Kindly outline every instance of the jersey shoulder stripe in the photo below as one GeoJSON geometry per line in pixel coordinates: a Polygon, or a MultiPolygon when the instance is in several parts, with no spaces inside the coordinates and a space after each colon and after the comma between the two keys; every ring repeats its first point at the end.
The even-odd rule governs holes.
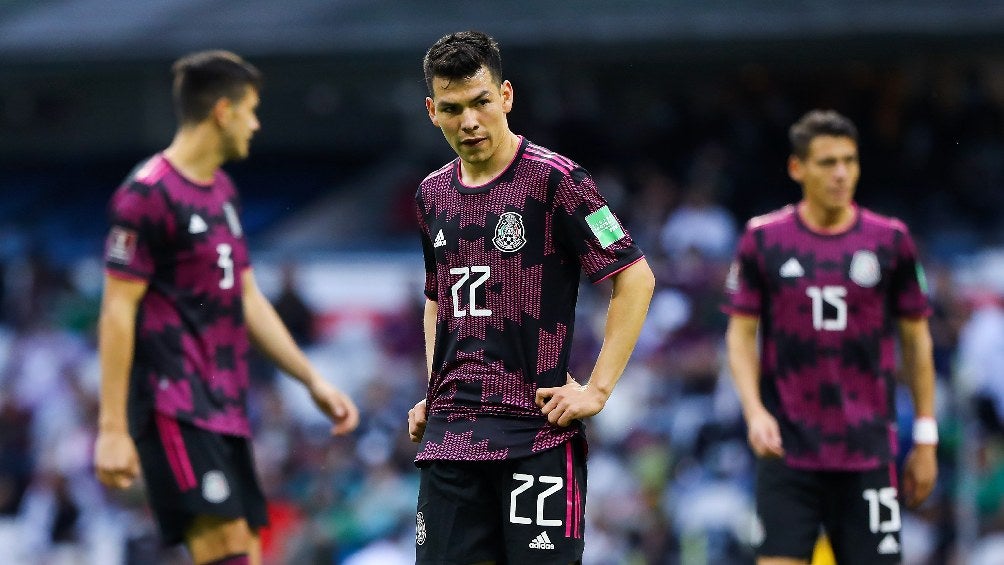
{"type": "Polygon", "coordinates": [[[150,185],[156,184],[172,171],[171,166],[164,157],[158,154],[150,158],[138,168],[134,176],[133,181],[150,185]]]}
{"type": "Polygon", "coordinates": [[[568,174],[579,166],[571,160],[559,154],[532,143],[528,143],[524,152],[524,157],[527,159],[547,164],[560,171],[565,174],[568,174]]]}
{"type": "Polygon", "coordinates": [[[882,228],[889,229],[894,231],[906,233],[908,229],[905,223],[901,220],[897,218],[883,215],[864,208],[860,208],[862,223],[876,225],[882,228]]]}
{"type": "Polygon", "coordinates": [[[752,218],[747,222],[747,230],[755,230],[760,229],[769,225],[776,224],[792,220],[795,212],[795,205],[788,205],[780,209],[758,216],[752,218]]]}
{"type": "Polygon", "coordinates": [[[428,183],[432,180],[443,175],[449,175],[452,171],[458,159],[454,159],[444,165],[438,169],[427,175],[423,180],[421,184],[424,185],[428,183]]]}

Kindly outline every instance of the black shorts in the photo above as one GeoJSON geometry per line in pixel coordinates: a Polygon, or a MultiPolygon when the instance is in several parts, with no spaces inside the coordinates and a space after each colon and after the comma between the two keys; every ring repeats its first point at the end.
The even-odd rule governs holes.
{"type": "Polygon", "coordinates": [[[521,459],[492,462],[436,461],[422,464],[416,521],[416,564],[465,565],[482,561],[494,561],[499,564],[566,564],[580,561],[583,553],[583,533],[586,490],[585,441],[575,437],[562,446],[521,459]]]}
{"type": "Polygon", "coordinates": [[[254,472],[250,440],[244,437],[223,435],[201,429],[157,413],[151,420],[148,431],[135,439],[151,508],[157,519],[164,543],[169,545],[181,543],[194,517],[200,515],[217,516],[229,519],[244,518],[253,531],[267,524],[266,501],[254,472]]]}
{"type": "Polygon", "coordinates": [[[757,555],[809,560],[822,526],[828,534],[838,564],[898,564],[901,559],[900,543],[901,517],[895,469],[893,465],[869,471],[809,471],[790,468],[780,460],[764,458],[757,461],[756,502],[758,520],[763,529],[763,541],[757,548],[757,555]]]}

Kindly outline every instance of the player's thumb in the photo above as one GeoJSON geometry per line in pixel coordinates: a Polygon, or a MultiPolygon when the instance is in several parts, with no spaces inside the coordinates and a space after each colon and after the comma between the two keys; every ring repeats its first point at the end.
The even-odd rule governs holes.
{"type": "Polygon", "coordinates": [[[542,408],[546,402],[548,400],[552,397],[554,393],[552,388],[544,388],[536,390],[535,402],[538,407],[542,408]]]}

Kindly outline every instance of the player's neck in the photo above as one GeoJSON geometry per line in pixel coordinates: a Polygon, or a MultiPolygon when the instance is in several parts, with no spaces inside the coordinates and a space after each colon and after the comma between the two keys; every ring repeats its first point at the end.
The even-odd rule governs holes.
{"type": "Polygon", "coordinates": [[[506,137],[492,156],[486,162],[472,163],[461,160],[461,176],[465,185],[472,186],[478,186],[488,183],[504,171],[512,161],[521,145],[519,135],[507,130],[506,137]]]}
{"type": "Polygon", "coordinates": [[[798,204],[797,209],[799,216],[805,225],[814,231],[822,233],[840,233],[850,228],[856,220],[857,212],[856,206],[851,205],[834,208],[827,208],[813,205],[804,200],[798,204]]]}
{"type": "Polygon", "coordinates": [[[184,176],[195,182],[202,184],[212,183],[216,172],[222,164],[223,160],[219,151],[219,140],[214,136],[207,133],[202,125],[179,128],[169,147],[163,153],[166,159],[184,176]]]}

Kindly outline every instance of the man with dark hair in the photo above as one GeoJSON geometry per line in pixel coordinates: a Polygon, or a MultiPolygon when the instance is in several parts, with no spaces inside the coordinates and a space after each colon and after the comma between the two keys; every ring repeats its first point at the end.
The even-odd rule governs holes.
{"type": "Polygon", "coordinates": [[[252,343],[284,371],[305,384],[317,406],[334,421],[333,434],[345,434],[356,428],[359,413],[351,400],[328,382],[312,367],[256,284],[239,218],[240,205],[235,187],[220,165],[247,157],[251,137],[260,128],[256,113],[261,74],[232,52],[213,51],[191,54],[174,64],[174,102],[180,125],[170,146],[139,165],[110,199],[110,229],[106,243],[106,277],[99,324],[99,345],[102,376],[99,430],[94,452],[97,477],[109,487],[127,488],[142,469],[148,496],[166,543],[184,542],[196,564],[242,565],[261,562],[256,530],[267,523],[265,500],[253,468],[246,398],[249,384],[248,355],[252,343]]]}
{"type": "Polygon", "coordinates": [[[603,199],[590,175],[574,162],[511,132],[506,121],[514,100],[512,84],[502,78],[498,46],[492,38],[480,32],[461,32],[442,37],[428,51],[423,62],[429,93],[425,103],[429,116],[459,157],[425,178],[416,195],[426,269],[424,326],[429,378],[428,395],[409,412],[409,434],[419,445],[416,461],[421,470],[416,539],[417,563],[573,563],[582,559],[585,492],[585,443],[581,419],[599,413],[622,374],[640,331],[654,287],[654,277],[643,255],[603,199]],[[603,345],[588,382],[581,385],[566,373],[581,271],[594,283],[610,278],[612,289],[603,345]]]}
{"type": "Polygon", "coordinates": [[[856,129],[852,122],[834,111],[811,111],[790,128],[789,176],[802,187],[802,201],[748,221],[726,284],[729,297],[728,357],[748,428],[748,440],[757,457],[756,511],[764,534],[758,549],[758,564],[808,564],[821,525],[826,530],[839,564],[899,563],[900,557],[900,497],[912,508],[925,500],[935,485],[937,428],[934,418],[934,375],[926,284],[913,241],[904,223],[857,206],[853,199],[860,172],[856,129]],[[906,458],[901,493],[895,468],[896,430],[894,384],[897,371],[897,329],[904,375],[912,396],[914,408],[913,448],[906,458]]]}

